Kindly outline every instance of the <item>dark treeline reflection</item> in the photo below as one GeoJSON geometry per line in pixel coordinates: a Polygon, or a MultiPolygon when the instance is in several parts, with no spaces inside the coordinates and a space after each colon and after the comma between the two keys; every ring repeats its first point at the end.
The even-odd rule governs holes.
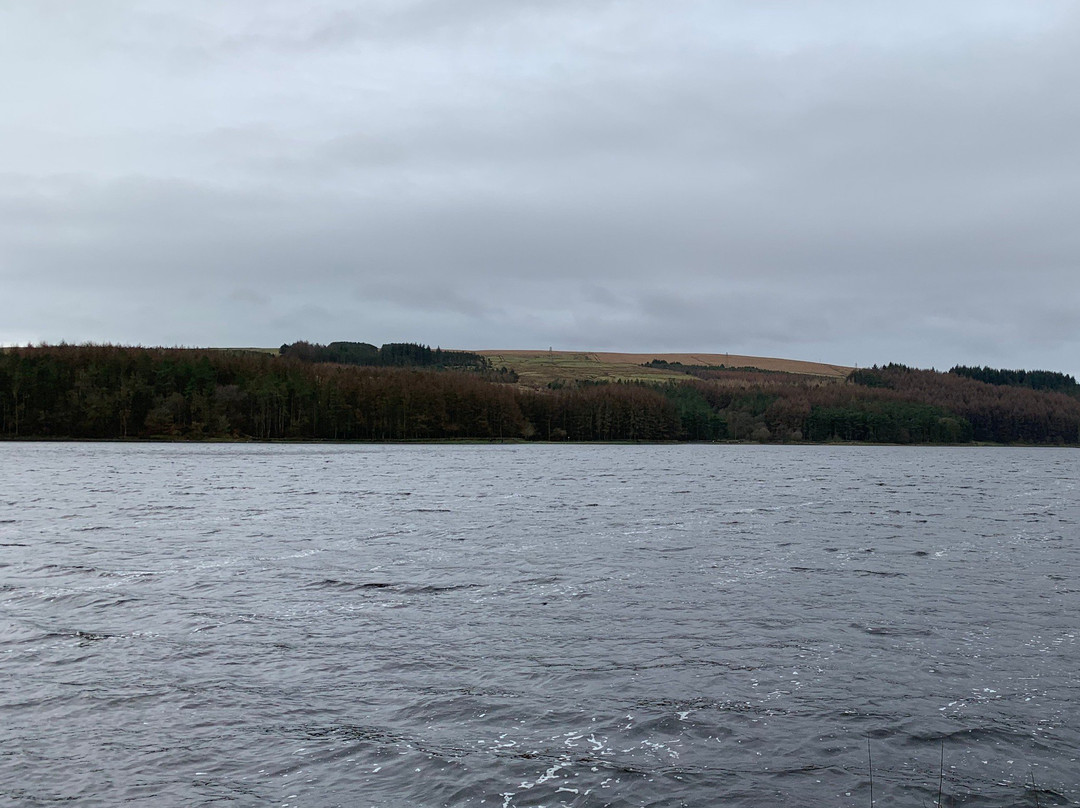
{"type": "Polygon", "coordinates": [[[990,384],[964,375],[891,366],[855,372],[846,382],[800,376],[733,371],[658,385],[641,383],[583,384],[540,390],[505,383],[482,368],[462,371],[312,362],[311,358],[246,351],[62,345],[7,349],[0,353],[0,436],[11,438],[112,438],[408,440],[421,439],[648,440],[744,440],[779,442],[847,440],[898,443],[961,443],[975,441],[1074,444],[1080,439],[1080,400],[1064,393],[990,384]]]}

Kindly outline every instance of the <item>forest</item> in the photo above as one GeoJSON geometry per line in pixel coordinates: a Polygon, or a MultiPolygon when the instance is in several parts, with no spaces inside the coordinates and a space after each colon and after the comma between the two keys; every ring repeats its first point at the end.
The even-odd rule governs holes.
{"type": "Polygon", "coordinates": [[[1057,372],[1041,370],[1028,371],[1020,369],[1016,370],[998,369],[982,367],[955,366],[948,372],[996,385],[1026,387],[1038,390],[1053,390],[1075,394],[1080,392],[1080,387],[1073,376],[1057,372]]]}
{"type": "Polygon", "coordinates": [[[497,369],[482,355],[465,351],[445,350],[415,343],[390,343],[377,347],[370,343],[356,342],[332,342],[327,345],[316,344],[305,341],[283,344],[279,350],[279,355],[310,363],[330,363],[374,367],[403,367],[467,371],[479,374],[490,381],[505,382],[516,382],[518,378],[516,373],[503,367],[497,369]]]}
{"type": "Polygon", "coordinates": [[[413,343],[390,343],[377,347],[373,344],[361,342],[331,342],[327,346],[304,341],[282,344],[278,354],[307,362],[328,362],[363,366],[428,367],[438,369],[460,369],[487,370],[491,367],[485,357],[472,352],[435,349],[425,345],[413,343]]]}
{"type": "Polygon", "coordinates": [[[258,351],[69,345],[10,348],[0,350],[0,437],[14,439],[363,440],[367,441],[446,440],[845,442],[1070,445],[1080,444],[1080,398],[1073,387],[1024,382],[1023,371],[999,371],[1020,382],[989,381],[955,369],[947,373],[890,365],[855,371],[845,380],[748,369],[689,368],[685,379],[658,383],[633,382],[560,384],[538,390],[514,383],[510,373],[489,368],[482,356],[403,344],[379,348],[363,343],[333,343],[326,347],[294,342],[276,355],[258,351]],[[329,361],[311,347],[345,351],[329,361]]]}

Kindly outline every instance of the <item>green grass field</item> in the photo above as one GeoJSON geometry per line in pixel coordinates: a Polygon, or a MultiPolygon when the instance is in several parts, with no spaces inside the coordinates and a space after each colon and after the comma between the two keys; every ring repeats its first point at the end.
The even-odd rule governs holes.
{"type": "Polygon", "coordinates": [[[731,368],[753,368],[768,371],[784,372],[825,379],[843,379],[852,368],[803,361],[724,354],[643,354],[592,352],[478,350],[497,368],[504,366],[518,372],[521,384],[532,387],[544,387],[552,382],[599,381],[616,381],[620,380],[661,382],[669,380],[685,380],[688,375],[675,369],[645,366],[653,358],[687,365],[724,366],[731,368]]]}
{"type": "Polygon", "coordinates": [[[616,381],[621,380],[661,382],[676,379],[687,379],[686,374],[666,369],[645,367],[638,363],[597,359],[595,354],[564,352],[486,352],[482,354],[487,357],[496,369],[505,366],[517,372],[521,384],[532,387],[546,387],[550,382],[603,381],[616,381]]]}

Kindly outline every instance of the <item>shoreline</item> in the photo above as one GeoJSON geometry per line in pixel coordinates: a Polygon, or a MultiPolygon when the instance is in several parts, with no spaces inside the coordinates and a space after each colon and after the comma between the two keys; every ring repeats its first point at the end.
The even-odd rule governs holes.
{"type": "Polygon", "coordinates": [[[155,444],[283,445],[365,445],[369,446],[418,445],[503,445],[586,446],[595,445],[618,446],[748,446],[799,447],[881,447],[904,448],[996,448],[1039,449],[1080,449],[1080,444],[1008,443],[979,442],[957,443],[898,443],[851,441],[807,441],[773,442],[733,440],[708,441],[650,440],[613,440],[577,441],[531,440],[519,438],[487,439],[476,438],[448,439],[397,439],[379,440],[357,439],[278,438],[272,439],[242,438],[196,438],[174,437],[84,438],[52,437],[10,437],[0,437],[0,444],[48,443],[155,444]]]}

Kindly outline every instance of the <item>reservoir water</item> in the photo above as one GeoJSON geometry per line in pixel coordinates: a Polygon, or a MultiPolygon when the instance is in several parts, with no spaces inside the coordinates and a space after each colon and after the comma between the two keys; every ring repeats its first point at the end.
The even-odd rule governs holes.
{"type": "Polygon", "coordinates": [[[1080,452],[1050,449],[731,446],[448,446],[49,444],[0,444],[0,801],[10,805],[345,806],[870,806],[869,738],[875,806],[915,806],[947,806],[1080,805],[1080,452]]]}

